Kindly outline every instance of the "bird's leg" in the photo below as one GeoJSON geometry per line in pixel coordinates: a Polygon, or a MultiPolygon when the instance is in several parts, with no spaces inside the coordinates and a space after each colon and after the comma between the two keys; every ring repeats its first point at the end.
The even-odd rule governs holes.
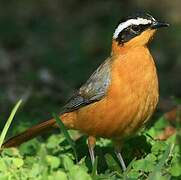
{"type": "Polygon", "coordinates": [[[114,141],[115,152],[118,159],[122,167],[123,171],[127,170],[126,169],[126,166],[124,162],[123,158],[121,154],[121,143],[117,141],[115,143],[114,141]]]}
{"type": "Polygon", "coordinates": [[[89,152],[91,159],[92,165],[94,165],[95,160],[94,149],[96,142],[96,138],[92,136],[89,136],[88,139],[88,146],[89,152]]]}

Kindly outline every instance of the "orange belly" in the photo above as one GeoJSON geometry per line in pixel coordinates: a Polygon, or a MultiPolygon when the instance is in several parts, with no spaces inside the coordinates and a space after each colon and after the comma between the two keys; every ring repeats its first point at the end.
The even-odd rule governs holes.
{"type": "Polygon", "coordinates": [[[62,115],[62,119],[67,126],[71,128],[76,129],[88,135],[99,137],[103,137],[116,139],[120,139],[130,135],[140,128],[144,123],[153,113],[157,103],[158,99],[158,85],[156,72],[154,63],[152,58],[147,50],[143,48],[140,54],[135,59],[135,53],[139,50],[135,49],[136,50],[129,54],[129,58],[125,55],[116,58],[112,64],[111,80],[111,84],[104,98],[99,101],[86,106],[76,111],[62,115]]]}

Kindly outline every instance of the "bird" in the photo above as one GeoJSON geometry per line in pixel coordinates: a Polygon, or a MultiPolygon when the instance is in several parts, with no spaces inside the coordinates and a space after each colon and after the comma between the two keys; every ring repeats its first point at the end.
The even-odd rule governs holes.
{"type": "MultiPolygon", "coordinates": [[[[122,147],[126,138],[131,136],[137,132],[150,118],[156,109],[159,97],[159,86],[155,62],[149,50],[149,44],[158,28],[169,27],[168,23],[163,22],[156,20],[153,16],[145,12],[141,13],[136,13],[121,20],[116,27],[112,37],[112,47],[110,55],[94,72],[90,77],[73,95],[62,108],[60,114],[60,118],[67,129],[72,129],[77,130],[88,136],[88,147],[92,165],[95,161],[94,149],[96,144],[96,139],[100,137],[112,139],[116,155],[124,172],[126,168],[121,152],[122,147]]],[[[58,126],[55,119],[50,119],[32,127],[25,131],[7,140],[3,145],[4,148],[17,146],[28,140],[40,135],[40,134],[58,126]]]]}

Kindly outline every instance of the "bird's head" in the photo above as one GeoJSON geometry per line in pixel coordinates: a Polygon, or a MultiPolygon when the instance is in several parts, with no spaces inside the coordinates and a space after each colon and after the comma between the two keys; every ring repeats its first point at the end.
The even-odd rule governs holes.
{"type": "Polygon", "coordinates": [[[165,27],[169,26],[170,25],[164,22],[160,22],[158,21],[149,14],[147,13],[138,13],[136,14],[128,17],[119,23],[116,27],[115,31],[113,35],[113,45],[119,47],[125,47],[138,46],[142,46],[147,45],[150,40],[151,39],[158,28],[165,27]]]}

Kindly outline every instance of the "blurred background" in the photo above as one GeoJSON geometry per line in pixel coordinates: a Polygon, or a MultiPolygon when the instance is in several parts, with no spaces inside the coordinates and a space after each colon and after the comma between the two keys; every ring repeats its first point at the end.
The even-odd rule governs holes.
{"type": "Polygon", "coordinates": [[[148,0],[123,1],[117,0],[107,1],[99,0],[85,1],[75,0],[56,0],[52,1],[48,0],[33,0],[29,1],[19,0],[12,0],[8,1],[2,0],[0,2],[0,121],[0,127],[2,128],[15,102],[23,97],[25,100],[24,105],[18,115],[14,126],[19,127],[20,124],[28,125],[33,124],[37,121],[45,120],[52,116],[52,112],[58,112],[67,99],[90,75],[96,68],[110,53],[112,34],[117,23],[123,17],[138,11],[147,11],[156,18],[170,23],[170,27],[159,31],[150,45],[152,53],[155,58],[158,70],[160,85],[161,99],[169,103],[162,103],[162,106],[169,106],[172,101],[181,98],[181,53],[180,49],[181,35],[181,0],[162,0],[158,1],[148,0]]]}

